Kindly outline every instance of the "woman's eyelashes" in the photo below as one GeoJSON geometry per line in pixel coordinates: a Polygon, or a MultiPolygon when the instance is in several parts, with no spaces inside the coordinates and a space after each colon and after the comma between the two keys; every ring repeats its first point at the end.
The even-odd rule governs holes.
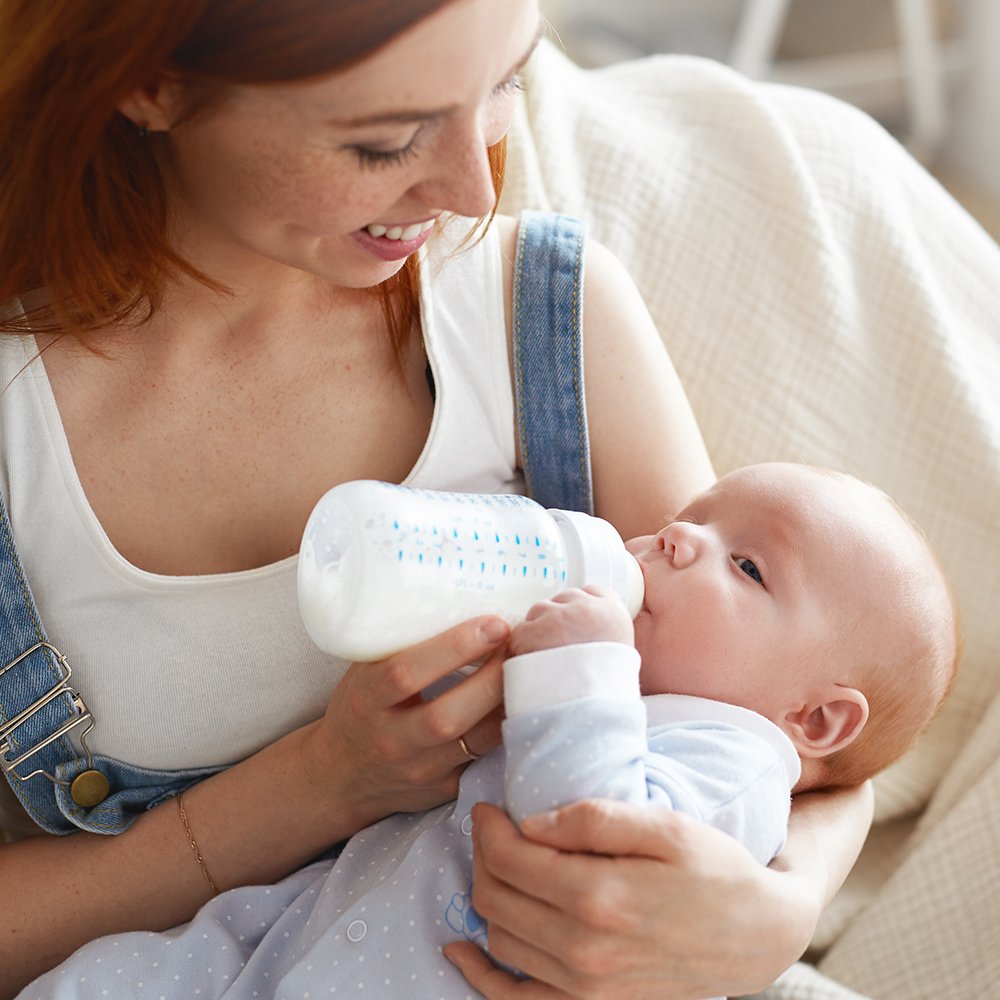
{"type": "MultiPolygon", "coordinates": [[[[346,147],[356,155],[361,166],[365,168],[396,166],[401,164],[417,154],[416,143],[422,129],[419,129],[405,146],[389,150],[381,150],[361,145],[350,145],[346,147]]],[[[517,94],[523,89],[518,72],[496,86],[490,95],[493,97],[507,96],[517,94]]]]}
{"type": "Polygon", "coordinates": [[[494,88],[493,95],[497,96],[520,93],[523,89],[519,73],[515,72],[511,77],[499,84],[494,88]]]}
{"type": "Polygon", "coordinates": [[[391,150],[379,150],[358,145],[354,145],[346,147],[357,155],[360,165],[364,168],[395,166],[400,164],[416,154],[416,134],[405,146],[391,150]]]}
{"type": "Polygon", "coordinates": [[[758,569],[752,560],[745,557],[735,557],[734,560],[737,566],[750,577],[757,582],[763,585],[763,579],[758,569]]]}

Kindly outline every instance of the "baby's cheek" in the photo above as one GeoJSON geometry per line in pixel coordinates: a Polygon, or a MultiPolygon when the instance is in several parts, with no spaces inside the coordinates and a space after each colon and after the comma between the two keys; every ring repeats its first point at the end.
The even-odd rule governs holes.
{"type": "Polygon", "coordinates": [[[668,682],[669,667],[665,650],[659,648],[655,631],[652,627],[651,616],[644,609],[633,623],[635,646],[641,657],[640,676],[640,685],[642,694],[647,695],[651,694],[670,693],[672,689],[668,682]]]}

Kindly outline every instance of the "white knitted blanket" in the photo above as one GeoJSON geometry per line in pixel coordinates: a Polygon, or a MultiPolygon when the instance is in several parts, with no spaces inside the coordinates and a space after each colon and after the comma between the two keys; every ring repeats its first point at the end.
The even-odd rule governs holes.
{"type": "Polygon", "coordinates": [[[877,825],[855,874],[828,912],[816,943],[828,951],[818,967],[796,965],[767,994],[768,998],[851,1000],[858,994],[883,1000],[974,1000],[1000,993],[1000,249],[924,170],[873,122],[850,107],[811,92],[747,82],[719,65],[684,57],[662,57],[582,72],[545,44],[525,72],[526,96],[515,122],[503,211],[538,208],[570,212],[591,223],[591,235],[618,253],[638,283],[685,385],[719,474],[762,459],[803,461],[842,469],[885,488],[925,530],[954,584],[963,608],[965,647],[959,682],[943,714],[910,755],[877,779],[877,825]]]}

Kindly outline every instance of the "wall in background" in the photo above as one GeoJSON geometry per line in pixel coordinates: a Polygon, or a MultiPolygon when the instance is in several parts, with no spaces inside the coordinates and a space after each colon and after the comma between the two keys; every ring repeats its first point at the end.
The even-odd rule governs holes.
{"type": "MultiPolygon", "coordinates": [[[[952,191],[1000,239],[1000,0],[936,0],[936,18],[947,87],[946,135],[932,163],[952,191]]],[[[798,83],[804,66],[842,84],[825,89],[862,107],[904,138],[909,127],[907,105],[892,54],[896,44],[896,19],[892,0],[794,0],[786,21],[774,77],[798,83]],[[856,68],[864,82],[861,86],[842,86],[856,68]]],[[[743,6],[743,0],[558,0],[541,0],[543,9],[556,28],[569,55],[582,65],[598,65],[657,52],[688,52],[726,61],[743,6]]]]}
{"type": "Polygon", "coordinates": [[[968,48],[968,68],[954,98],[953,122],[943,150],[942,161],[948,171],[963,177],[1000,206],[1000,2],[996,0],[966,0],[966,26],[965,37],[968,48]]]}

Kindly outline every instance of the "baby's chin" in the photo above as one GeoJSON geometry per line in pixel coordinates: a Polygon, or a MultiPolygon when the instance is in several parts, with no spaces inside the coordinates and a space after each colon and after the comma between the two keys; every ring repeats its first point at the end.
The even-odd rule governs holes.
{"type": "Polygon", "coordinates": [[[640,667],[639,682],[641,696],[645,696],[670,693],[674,693],[662,670],[645,670],[640,667]]]}

